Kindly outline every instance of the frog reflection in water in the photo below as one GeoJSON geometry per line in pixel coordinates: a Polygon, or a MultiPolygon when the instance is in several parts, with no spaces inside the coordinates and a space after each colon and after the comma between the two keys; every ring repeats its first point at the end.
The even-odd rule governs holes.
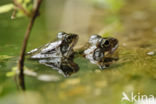
{"type": "Polygon", "coordinates": [[[116,50],[118,47],[118,40],[114,38],[111,37],[103,38],[101,36],[97,35],[92,35],[90,38],[89,42],[90,46],[89,48],[84,51],[84,54],[87,59],[90,60],[91,63],[98,65],[100,69],[105,69],[103,68],[109,67],[110,64],[114,61],[118,60],[118,56],[114,56],[114,54],[116,50]]]}
{"type": "Polygon", "coordinates": [[[57,69],[59,72],[60,73],[64,75],[64,76],[68,76],[75,72],[77,72],[79,69],[78,65],[73,61],[74,55],[73,47],[74,47],[78,40],[78,35],[74,34],[68,34],[64,32],[60,32],[59,34],[58,32],[58,41],[52,42],[45,45],[39,48],[34,49],[26,54],[31,55],[30,58],[31,59],[35,59],[39,61],[39,63],[40,63],[53,68],[53,69],[57,69]]]}

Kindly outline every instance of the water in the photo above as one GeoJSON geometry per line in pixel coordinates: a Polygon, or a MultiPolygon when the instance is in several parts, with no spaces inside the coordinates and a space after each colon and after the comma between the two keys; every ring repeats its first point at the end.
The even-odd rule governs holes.
{"type": "MultiPolygon", "coordinates": [[[[108,32],[113,33],[114,37],[118,38],[119,42],[120,42],[119,53],[120,60],[112,65],[111,67],[105,70],[100,70],[97,66],[92,64],[87,60],[82,57],[75,58],[75,62],[79,64],[80,70],[76,73],[67,78],[64,77],[57,72],[57,71],[43,65],[41,65],[34,61],[26,59],[25,63],[26,69],[30,72],[27,72],[25,77],[26,91],[24,94],[19,91],[16,85],[13,77],[7,77],[6,74],[11,71],[13,67],[16,67],[17,62],[19,55],[24,35],[28,22],[28,18],[21,18],[13,20],[10,19],[11,12],[0,15],[0,104],[8,104],[12,103],[19,104],[52,104],[50,103],[59,104],[80,104],[120,104],[122,97],[122,92],[126,92],[128,95],[132,92],[137,93],[156,96],[156,64],[156,55],[149,55],[146,53],[152,52],[156,52],[156,19],[155,11],[156,11],[154,0],[125,0],[124,5],[117,11],[112,11],[115,9],[103,8],[103,9],[96,6],[92,15],[90,24],[88,28],[88,34],[100,33],[101,34],[108,32]],[[31,76],[30,73],[35,73],[31,76]]],[[[45,15],[44,9],[42,9],[41,16],[36,20],[28,45],[27,51],[35,48],[47,43],[48,42],[55,39],[56,33],[60,31],[59,27],[55,27],[55,23],[49,30],[49,26],[47,29],[47,21],[45,15]]],[[[11,1],[3,0],[0,3],[1,5],[11,1]]],[[[57,20],[57,18],[52,18],[53,21],[57,20]]],[[[87,34],[86,37],[90,37],[87,34]]]]}

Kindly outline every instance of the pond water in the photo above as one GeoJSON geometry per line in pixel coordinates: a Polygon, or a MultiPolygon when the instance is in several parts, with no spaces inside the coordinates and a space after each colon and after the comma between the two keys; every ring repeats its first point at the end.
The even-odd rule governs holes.
{"type": "MultiPolygon", "coordinates": [[[[92,2],[88,2],[91,6],[86,8],[90,10],[90,12],[86,18],[88,18],[86,25],[81,27],[86,29],[85,31],[75,24],[78,28],[69,28],[73,22],[66,29],[66,22],[63,22],[60,27],[60,21],[63,20],[56,17],[62,13],[57,13],[57,7],[51,8],[55,10],[54,14],[54,18],[47,18],[49,11],[47,13],[47,4],[44,2],[41,8],[41,15],[36,21],[32,31],[28,45],[27,51],[40,46],[56,39],[57,32],[62,31],[83,33],[80,34],[80,38],[85,37],[85,39],[80,40],[77,47],[84,45],[89,37],[86,33],[91,35],[96,33],[101,35],[105,33],[112,33],[112,36],[117,38],[120,41],[119,54],[120,59],[109,67],[108,69],[100,70],[97,66],[92,64],[87,60],[82,57],[78,57],[74,60],[79,65],[80,69],[79,71],[66,78],[58,73],[57,71],[26,58],[25,63],[25,78],[26,90],[24,94],[19,90],[15,82],[15,77],[11,76],[8,72],[10,72],[14,69],[16,69],[18,59],[24,35],[29,19],[25,17],[12,20],[10,19],[11,13],[0,14],[0,104],[52,104],[50,103],[59,104],[121,104],[119,103],[128,104],[132,103],[121,102],[123,92],[127,93],[130,97],[132,92],[137,95],[152,95],[156,97],[156,27],[156,0],[121,0],[119,4],[118,3],[106,4],[111,8],[103,8],[103,5],[106,5],[105,2],[92,2]]],[[[1,0],[0,5],[2,5],[11,2],[8,0],[1,0]]],[[[65,0],[62,4],[59,2],[54,2],[59,6],[65,5],[65,0]]],[[[71,21],[69,20],[73,17],[68,18],[62,21],[71,21]]],[[[85,12],[83,15],[86,16],[85,12]]],[[[75,5],[71,3],[70,5],[75,5]]]]}

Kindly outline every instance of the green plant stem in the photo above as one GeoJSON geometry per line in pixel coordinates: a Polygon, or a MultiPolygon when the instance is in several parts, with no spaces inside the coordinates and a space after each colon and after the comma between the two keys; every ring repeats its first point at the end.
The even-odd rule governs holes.
{"type": "Polygon", "coordinates": [[[17,7],[18,8],[23,11],[23,12],[26,16],[30,17],[30,13],[24,8],[23,7],[22,5],[15,0],[13,0],[14,3],[17,7]]]}

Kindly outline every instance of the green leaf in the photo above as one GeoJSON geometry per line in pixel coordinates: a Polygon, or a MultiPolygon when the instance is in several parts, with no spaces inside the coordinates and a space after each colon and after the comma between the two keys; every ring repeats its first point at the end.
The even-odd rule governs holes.
{"type": "Polygon", "coordinates": [[[23,5],[22,3],[23,6],[27,11],[31,13],[32,12],[33,4],[33,3],[35,3],[30,0],[24,0],[23,5]]]}
{"type": "Polygon", "coordinates": [[[30,0],[24,0],[24,1],[26,4],[32,1],[30,0]]]}
{"type": "Polygon", "coordinates": [[[99,7],[104,8],[106,8],[114,13],[118,13],[125,3],[125,0],[90,0],[99,7]]]}
{"type": "Polygon", "coordinates": [[[19,17],[24,17],[26,15],[20,10],[18,10],[16,14],[16,17],[21,18],[19,17]]]}
{"type": "Polygon", "coordinates": [[[15,75],[16,75],[17,71],[17,66],[16,66],[12,68],[11,71],[6,73],[7,78],[8,77],[11,77],[15,75]]]}
{"type": "Polygon", "coordinates": [[[15,0],[19,3],[22,3],[23,0],[15,0]]]}
{"type": "Polygon", "coordinates": [[[102,34],[102,37],[111,37],[113,35],[110,33],[106,33],[102,34]]]}
{"type": "Polygon", "coordinates": [[[113,12],[117,12],[122,8],[124,4],[124,0],[107,0],[107,2],[110,8],[113,12]]]}
{"type": "Polygon", "coordinates": [[[0,55],[0,61],[3,60],[8,59],[14,57],[12,56],[4,55],[0,55]]]}
{"type": "Polygon", "coordinates": [[[10,10],[14,9],[14,5],[12,4],[5,4],[7,5],[0,6],[0,14],[3,13],[9,12],[10,10]]]}
{"type": "Polygon", "coordinates": [[[15,75],[17,73],[12,71],[11,72],[7,72],[6,75],[7,77],[11,77],[15,75]]]}

